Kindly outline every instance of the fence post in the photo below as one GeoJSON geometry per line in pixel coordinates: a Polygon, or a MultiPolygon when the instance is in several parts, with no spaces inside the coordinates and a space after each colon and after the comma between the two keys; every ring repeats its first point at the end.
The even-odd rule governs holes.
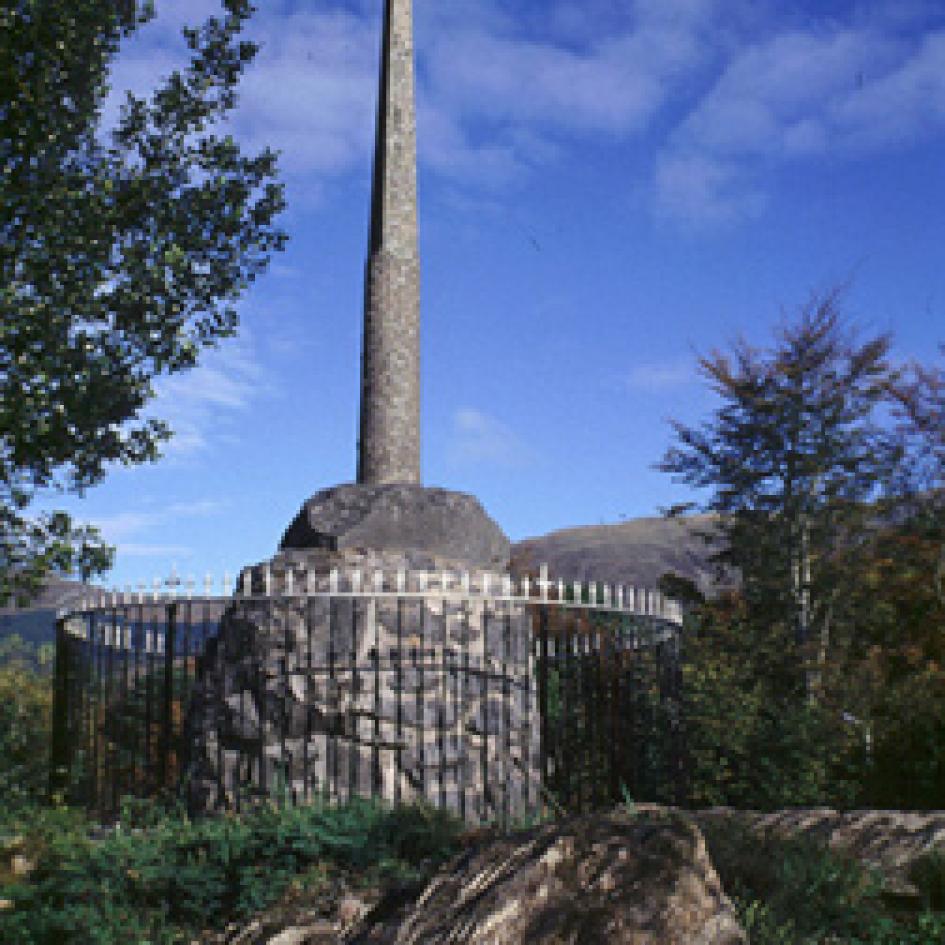
{"type": "Polygon", "coordinates": [[[168,787],[168,778],[173,729],[173,702],[174,656],[176,645],[176,602],[172,602],[167,605],[167,623],[165,635],[164,693],[161,724],[162,728],[159,780],[159,790],[168,787]]]}
{"type": "Polygon", "coordinates": [[[49,799],[51,803],[58,792],[68,789],[70,780],[71,744],[68,731],[69,667],[68,636],[66,632],[66,617],[62,616],[56,620],[56,638],[54,664],[52,719],[49,778],[49,799]]]}
{"type": "MultiPolygon", "coordinates": [[[[538,608],[539,616],[539,638],[538,693],[539,703],[538,708],[540,723],[539,758],[539,776],[543,787],[548,789],[550,785],[548,766],[549,731],[548,724],[548,641],[547,606],[539,604],[538,608]]],[[[543,807],[542,814],[546,814],[546,806],[543,800],[543,807]]]]}
{"type": "Polygon", "coordinates": [[[676,724],[673,739],[675,757],[674,762],[676,771],[675,800],[676,805],[681,807],[687,804],[689,799],[689,782],[688,743],[686,721],[685,679],[684,675],[683,626],[676,627],[673,652],[674,666],[673,679],[676,724]]]}

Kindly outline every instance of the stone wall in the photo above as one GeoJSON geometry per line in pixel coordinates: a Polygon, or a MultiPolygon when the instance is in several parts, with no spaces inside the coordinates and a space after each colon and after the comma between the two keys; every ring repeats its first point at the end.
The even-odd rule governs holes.
{"type": "MultiPolygon", "coordinates": [[[[523,815],[538,806],[538,705],[533,679],[530,616],[523,605],[482,596],[482,575],[471,575],[469,589],[459,588],[457,574],[446,577],[447,594],[442,597],[445,570],[460,570],[461,563],[412,553],[353,551],[333,554],[318,550],[285,552],[241,575],[241,589],[249,578],[253,597],[236,596],[222,619],[218,637],[207,648],[188,718],[189,802],[193,813],[237,807],[247,800],[286,791],[296,803],[318,796],[340,801],[352,795],[379,796],[394,803],[423,798],[461,814],[470,822],[523,815]],[[360,572],[362,589],[372,589],[376,569],[385,574],[384,594],[349,597],[360,572]],[[339,592],[330,597],[301,595],[303,589],[319,595],[330,592],[328,566],[339,567],[339,592]],[[394,584],[398,569],[404,571],[404,592],[426,596],[398,598],[394,584]],[[272,597],[263,596],[266,569],[272,597]]],[[[500,589],[501,575],[491,575],[493,593],[500,589]]]]}

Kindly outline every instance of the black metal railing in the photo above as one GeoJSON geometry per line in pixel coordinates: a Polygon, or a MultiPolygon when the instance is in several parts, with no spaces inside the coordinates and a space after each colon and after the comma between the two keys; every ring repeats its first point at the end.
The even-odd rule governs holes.
{"type": "MultiPolygon", "coordinates": [[[[536,727],[537,758],[525,759],[540,775],[536,793],[543,809],[578,812],[610,805],[629,796],[636,800],[681,804],[686,795],[678,614],[642,614],[589,602],[570,593],[558,600],[518,598],[530,621],[531,649],[526,699],[533,697],[536,710],[518,723],[536,727]]],[[[187,723],[195,686],[202,677],[204,658],[226,610],[238,599],[229,597],[130,601],[114,594],[111,599],[61,617],[57,625],[50,790],[108,820],[116,818],[122,796],[157,797],[180,795],[195,741],[187,723]]],[[[501,687],[500,711],[507,713],[516,679],[503,662],[500,639],[498,670],[492,674],[470,664],[469,647],[438,651],[445,690],[432,719],[425,706],[407,704],[404,676],[420,677],[416,693],[423,691],[424,660],[403,661],[410,647],[397,648],[397,662],[387,667],[386,679],[397,679],[395,752],[398,766],[406,744],[401,737],[407,715],[414,729],[424,778],[423,752],[431,729],[441,766],[450,755],[450,722],[455,721],[460,697],[471,686],[482,687],[487,715],[490,686],[501,687]]],[[[356,769],[356,752],[329,754],[335,798],[379,789],[379,750],[390,749],[379,727],[380,706],[387,695],[377,652],[366,664],[351,645],[350,652],[331,652],[322,674],[328,692],[340,674],[349,673],[356,690],[370,687],[378,711],[369,719],[339,717],[337,734],[372,747],[372,773],[367,783],[356,769]]],[[[272,784],[265,772],[286,770],[289,719],[266,719],[265,681],[257,678],[259,719],[249,719],[236,758],[220,758],[249,783],[282,800],[305,801],[288,783],[272,784]],[[274,758],[267,760],[262,732],[267,722],[283,726],[274,758]]],[[[503,738],[507,765],[513,754],[509,720],[483,718],[484,746],[479,758],[455,759],[458,772],[479,764],[482,783],[489,783],[488,766],[503,738]]],[[[374,593],[346,595],[345,614],[356,629],[374,593]]],[[[401,626],[408,601],[397,597],[399,639],[422,638],[423,627],[401,626]]],[[[434,792],[421,785],[421,793],[443,807],[451,806],[442,769],[434,792]]],[[[286,603],[276,596],[252,602],[275,611],[286,603]]],[[[270,684],[288,686],[294,669],[282,662],[283,679],[270,684]]],[[[401,801],[398,781],[388,801],[401,801]]],[[[523,731],[515,744],[533,743],[523,731]]],[[[463,741],[456,751],[469,755],[463,741]]],[[[460,805],[466,799],[459,782],[460,805]]]]}

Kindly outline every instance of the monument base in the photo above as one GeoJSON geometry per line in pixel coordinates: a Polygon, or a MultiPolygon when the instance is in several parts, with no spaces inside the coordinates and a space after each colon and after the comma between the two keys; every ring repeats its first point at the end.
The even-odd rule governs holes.
{"type": "Polygon", "coordinates": [[[422,552],[283,550],[272,559],[244,571],[237,596],[222,617],[218,633],[205,648],[188,715],[188,805],[192,816],[275,800],[299,803],[373,797],[394,805],[422,801],[449,810],[471,824],[527,816],[540,807],[539,718],[530,613],[522,603],[502,598],[498,574],[472,573],[465,588],[447,559],[430,556],[422,562],[436,567],[415,569],[422,552]],[[325,565],[339,568],[331,583],[325,565]],[[373,580],[383,572],[383,587],[373,580]]]}
{"type": "Polygon", "coordinates": [[[412,484],[398,483],[381,485],[344,484],[322,490],[307,500],[280,542],[280,552],[317,549],[332,553],[359,549],[408,554],[412,560],[408,567],[423,569],[423,558],[455,562],[455,568],[507,572],[510,558],[510,543],[507,537],[474,496],[464,493],[412,484]]]}
{"type": "Polygon", "coordinates": [[[527,815],[539,804],[539,727],[530,614],[524,605],[501,598],[509,561],[509,540],[472,495],[409,484],[370,486],[348,484],[323,490],[307,501],[286,532],[275,557],[243,570],[236,595],[203,656],[188,715],[188,804],[193,815],[250,804],[276,796],[301,804],[319,798],[338,802],[355,796],[380,798],[395,804],[422,800],[450,810],[471,823],[527,815]]]}

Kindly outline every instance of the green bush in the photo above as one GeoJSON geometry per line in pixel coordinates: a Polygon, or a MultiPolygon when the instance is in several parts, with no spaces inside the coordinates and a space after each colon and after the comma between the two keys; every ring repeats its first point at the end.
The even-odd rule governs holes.
{"type": "Polygon", "coordinates": [[[909,878],[920,891],[927,907],[938,910],[945,911],[945,853],[937,852],[932,852],[919,857],[911,866],[909,873],[909,878]]]}
{"type": "Polygon", "coordinates": [[[31,813],[16,826],[29,837],[29,853],[37,863],[28,881],[0,884],[0,898],[12,901],[12,908],[0,913],[0,940],[32,945],[167,943],[190,940],[186,936],[204,928],[216,928],[247,917],[278,900],[294,878],[316,864],[327,862],[366,881],[419,881],[455,850],[461,825],[448,815],[426,807],[406,807],[395,810],[367,801],[354,801],[342,807],[265,808],[251,814],[191,821],[177,812],[162,812],[142,802],[124,805],[123,828],[95,842],[89,837],[88,823],[73,811],[63,808],[31,813]]]}
{"type": "Polygon", "coordinates": [[[927,910],[911,917],[890,915],[880,895],[882,886],[879,874],[858,864],[853,858],[826,849],[811,837],[761,837],[743,825],[729,823],[704,827],[708,850],[726,891],[730,894],[752,945],[940,945],[945,939],[945,915],[927,910]]]}
{"type": "Polygon", "coordinates": [[[48,786],[48,762],[50,745],[52,690],[49,676],[37,672],[18,659],[0,666],[0,819],[4,810],[40,802],[45,796],[48,786]]]}

